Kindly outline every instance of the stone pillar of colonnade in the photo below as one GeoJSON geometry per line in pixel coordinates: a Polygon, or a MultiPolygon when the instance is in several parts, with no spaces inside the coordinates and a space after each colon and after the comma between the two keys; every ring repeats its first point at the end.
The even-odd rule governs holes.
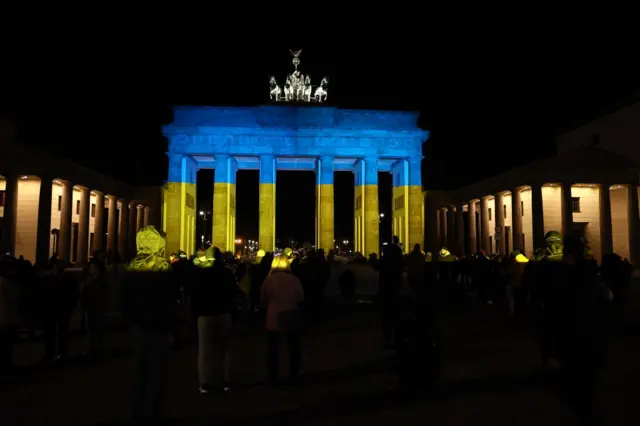
{"type": "Polygon", "coordinates": [[[523,217],[521,192],[520,188],[515,188],[511,190],[512,198],[512,204],[511,202],[512,210],[511,214],[512,220],[512,224],[513,246],[514,250],[520,250],[522,253],[525,249],[522,244],[523,240],[523,224],[522,217],[523,217]]]}
{"type": "Polygon", "coordinates": [[[463,204],[459,204],[456,208],[456,229],[457,245],[456,243],[457,251],[457,255],[461,257],[465,255],[466,250],[465,243],[464,220],[464,208],[463,204]]]}
{"type": "Polygon", "coordinates": [[[104,228],[104,203],[105,197],[103,193],[98,191],[94,191],[96,199],[96,211],[94,221],[94,250],[105,250],[104,235],[105,237],[104,228]]]}
{"type": "Polygon", "coordinates": [[[480,214],[481,244],[481,248],[487,256],[491,254],[490,239],[490,232],[488,212],[488,196],[483,196],[480,201],[480,214]]]}
{"type": "Polygon", "coordinates": [[[572,195],[572,189],[571,191],[572,184],[564,181],[561,185],[561,204],[562,226],[562,235],[565,236],[573,233],[573,218],[572,195]]]}
{"type": "MultiPolygon", "coordinates": [[[[47,265],[50,257],[51,225],[52,199],[52,191],[53,181],[52,177],[44,175],[41,178],[38,207],[37,235],[36,240],[36,256],[35,261],[36,265],[41,266],[47,265]]],[[[6,213],[6,205],[5,210],[6,213]]]]}
{"type": "Polygon", "coordinates": [[[538,183],[531,184],[531,197],[532,219],[533,241],[533,251],[545,247],[544,233],[544,217],[542,193],[542,185],[538,183]]]}
{"type": "Polygon", "coordinates": [[[316,190],[317,191],[316,198],[317,202],[316,209],[316,235],[315,244],[317,248],[322,249],[327,253],[334,247],[334,172],[333,157],[321,157],[317,160],[316,171],[316,177],[317,181],[316,190]]]}
{"type": "Polygon", "coordinates": [[[393,183],[392,204],[392,212],[393,234],[398,237],[407,252],[411,251],[417,243],[423,249],[425,244],[424,237],[424,197],[422,193],[421,172],[421,158],[412,158],[410,159],[399,159],[393,165],[391,170],[393,183]]]}
{"type": "Polygon", "coordinates": [[[136,245],[137,223],[137,204],[134,202],[130,202],[128,205],[129,218],[128,219],[128,237],[127,248],[128,256],[131,257],[135,256],[137,251],[136,245]]]}
{"type": "Polygon", "coordinates": [[[447,232],[447,208],[441,208],[439,211],[439,236],[440,236],[439,240],[439,244],[438,251],[443,246],[447,245],[447,237],[448,239],[447,232]]]}
{"type": "Polygon", "coordinates": [[[139,204],[137,205],[136,206],[136,233],[141,230],[144,226],[143,220],[143,216],[144,206],[143,206],[139,204]]]}
{"type": "Polygon", "coordinates": [[[129,258],[131,254],[128,249],[128,236],[130,231],[129,226],[129,203],[127,199],[122,199],[121,201],[118,235],[118,251],[120,255],[121,261],[129,258]]]}
{"type": "Polygon", "coordinates": [[[626,184],[627,197],[627,209],[628,227],[629,249],[630,262],[635,265],[640,264],[640,247],[639,234],[640,228],[639,219],[639,205],[637,188],[635,184],[626,184]]]}
{"type": "MultiPolygon", "coordinates": [[[[163,214],[163,230],[166,235],[166,249],[164,253],[168,254],[182,250],[189,256],[195,252],[196,191],[196,183],[197,167],[195,161],[192,157],[172,152],[167,154],[169,158],[169,166],[168,179],[163,192],[164,207],[163,214]]],[[[136,232],[144,225],[144,213],[139,206],[137,214],[136,232]]]]}
{"type": "Polygon", "coordinates": [[[506,251],[504,221],[505,223],[504,210],[504,204],[503,193],[497,193],[494,197],[495,223],[496,233],[496,244],[497,252],[502,256],[509,254],[504,251],[506,251]]]}
{"type": "Polygon", "coordinates": [[[109,261],[113,261],[113,255],[117,248],[117,239],[118,235],[117,220],[118,213],[117,204],[117,197],[113,195],[107,195],[108,205],[107,235],[107,251],[110,255],[108,257],[109,261]]]}
{"type": "Polygon", "coordinates": [[[355,210],[354,214],[355,236],[355,250],[366,256],[372,253],[380,253],[379,228],[378,180],[377,160],[374,157],[356,160],[354,171],[355,175],[355,185],[354,198],[355,210]]]}
{"type": "Polygon", "coordinates": [[[455,228],[456,230],[455,221],[455,214],[453,206],[449,205],[447,209],[446,216],[446,221],[447,235],[446,244],[448,248],[453,254],[457,254],[456,241],[455,228]]]}
{"type": "Polygon", "coordinates": [[[236,159],[227,155],[216,155],[216,161],[214,179],[213,214],[212,245],[218,248],[223,252],[230,252],[235,253],[235,231],[236,209],[236,185],[237,163],[236,159]]]}
{"type": "Polygon", "coordinates": [[[263,155],[260,157],[259,184],[259,240],[258,238],[259,249],[269,252],[274,252],[276,243],[276,231],[275,229],[276,219],[276,158],[272,155],[263,155]]]}
{"type": "Polygon", "coordinates": [[[422,181],[421,158],[418,157],[407,160],[408,168],[407,186],[408,204],[406,214],[408,218],[407,242],[406,251],[410,252],[417,243],[420,247],[424,247],[424,198],[422,190],[422,181]]]}
{"type": "Polygon", "coordinates": [[[477,251],[477,235],[476,212],[476,200],[469,200],[468,207],[468,215],[469,237],[469,248],[470,254],[475,254],[477,251]]]}
{"type": "Polygon", "coordinates": [[[59,231],[58,256],[59,260],[71,261],[71,244],[72,222],[72,209],[73,183],[66,181],[61,181],[62,189],[60,209],[60,226],[59,231]]]}
{"type": "Polygon", "coordinates": [[[13,255],[15,250],[16,230],[17,205],[18,191],[18,176],[13,174],[7,174],[5,177],[5,203],[3,216],[2,237],[2,254],[9,252],[13,255]]]}
{"type": "Polygon", "coordinates": [[[599,208],[600,230],[601,256],[602,255],[613,253],[613,242],[612,219],[611,210],[610,183],[604,183],[599,186],[599,208]]]}
{"type": "MultiPolygon", "coordinates": [[[[143,211],[144,211],[143,223],[145,227],[150,225],[151,209],[149,206],[145,206],[143,211]]],[[[194,231],[195,233],[195,228],[194,231]]]]}
{"type": "Polygon", "coordinates": [[[80,205],[79,212],[78,235],[78,242],[76,264],[86,264],[89,259],[89,239],[90,205],[90,190],[85,187],[80,187],[80,205]]]}

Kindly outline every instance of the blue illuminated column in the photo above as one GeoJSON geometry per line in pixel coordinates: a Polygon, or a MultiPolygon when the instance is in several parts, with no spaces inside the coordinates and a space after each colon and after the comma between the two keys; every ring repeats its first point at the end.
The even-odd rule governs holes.
{"type": "Polygon", "coordinates": [[[316,239],[315,243],[317,248],[323,249],[327,254],[334,246],[334,172],[333,157],[321,157],[317,160],[316,171],[317,182],[316,195],[316,239]]]}
{"type": "Polygon", "coordinates": [[[272,155],[262,155],[260,159],[259,194],[259,249],[271,252],[275,250],[275,246],[276,240],[275,236],[276,192],[276,158],[272,155]]]}
{"type": "Polygon", "coordinates": [[[379,234],[378,180],[377,159],[374,157],[357,160],[354,167],[355,179],[355,209],[354,216],[355,250],[366,256],[372,253],[379,253],[380,249],[379,234]]]}
{"type": "Polygon", "coordinates": [[[215,156],[215,165],[214,182],[212,243],[214,247],[218,247],[222,252],[230,252],[235,253],[235,245],[236,205],[236,185],[237,163],[236,159],[227,155],[219,154],[215,156]]]}
{"type": "Polygon", "coordinates": [[[191,157],[178,152],[167,153],[169,160],[169,168],[168,179],[164,187],[163,200],[163,229],[166,235],[166,255],[183,250],[190,256],[195,250],[195,228],[196,206],[196,184],[197,166],[195,160],[191,157]]]}

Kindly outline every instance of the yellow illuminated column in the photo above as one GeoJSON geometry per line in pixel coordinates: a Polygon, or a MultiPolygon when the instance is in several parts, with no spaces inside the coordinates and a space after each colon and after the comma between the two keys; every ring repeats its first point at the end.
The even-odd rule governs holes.
{"type": "Polygon", "coordinates": [[[259,249],[269,252],[274,251],[276,242],[275,231],[276,197],[276,158],[272,155],[264,155],[260,157],[259,196],[259,249]]]}
{"type": "Polygon", "coordinates": [[[378,186],[377,165],[376,158],[359,159],[355,165],[355,234],[356,250],[366,256],[372,253],[380,253],[379,228],[378,186]]]}
{"type": "Polygon", "coordinates": [[[409,219],[408,215],[409,209],[409,188],[408,184],[409,172],[409,164],[407,160],[402,159],[395,162],[392,168],[392,184],[393,182],[392,197],[393,235],[398,237],[406,250],[408,250],[409,236],[409,219]]]}
{"type": "Polygon", "coordinates": [[[407,252],[412,250],[415,245],[419,244],[422,249],[424,246],[424,198],[422,188],[421,163],[421,156],[399,161],[393,167],[394,176],[394,208],[399,209],[400,227],[398,235],[407,252]]]}
{"type": "Polygon", "coordinates": [[[236,181],[237,163],[236,159],[225,155],[216,155],[216,158],[214,183],[212,244],[223,252],[234,252],[235,246],[236,193],[236,181]]]}
{"type": "MultiPolygon", "coordinates": [[[[197,168],[195,160],[189,156],[178,153],[168,153],[169,161],[169,173],[163,196],[163,229],[166,234],[166,255],[183,250],[189,255],[193,254],[195,249],[195,231],[192,225],[196,212],[196,180],[197,168]]],[[[138,225],[142,225],[142,212],[138,209],[137,221],[138,225]]]]}
{"type": "Polygon", "coordinates": [[[316,247],[324,250],[327,254],[334,246],[334,170],[332,157],[321,157],[317,162],[317,169],[316,174],[317,178],[316,211],[316,247]]]}

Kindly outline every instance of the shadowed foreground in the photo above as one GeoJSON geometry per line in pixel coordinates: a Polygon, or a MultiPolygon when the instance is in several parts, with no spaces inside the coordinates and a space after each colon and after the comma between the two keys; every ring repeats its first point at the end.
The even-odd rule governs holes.
{"type": "MultiPolygon", "coordinates": [[[[390,424],[509,425],[573,425],[568,412],[545,387],[537,371],[539,358],[536,345],[526,332],[516,330],[496,307],[462,309],[448,312],[443,322],[444,340],[443,382],[429,394],[409,397],[399,391],[396,378],[391,369],[391,354],[380,349],[380,339],[374,327],[375,317],[367,306],[349,320],[325,324],[318,336],[307,336],[304,342],[303,384],[273,389],[265,387],[266,367],[265,358],[266,338],[258,332],[238,337],[234,342],[236,378],[234,390],[227,394],[200,395],[197,390],[195,344],[188,345],[173,353],[165,415],[171,425],[315,425],[390,424]]],[[[109,345],[117,355],[96,364],[77,359],[66,365],[54,368],[27,368],[18,378],[0,382],[1,425],[125,425],[129,414],[131,359],[127,354],[128,334],[124,331],[114,331],[109,337],[109,345]]],[[[605,416],[611,425],[639,424],[640,418],[633,410],[639,395],[637,384],[640,377],[638,332],[629,330],[613,339],[608,366],[602,381],[601,399],[605,416]]],[[[34,348],[22,347],[20,351],[26,356],[34,348]]]]}

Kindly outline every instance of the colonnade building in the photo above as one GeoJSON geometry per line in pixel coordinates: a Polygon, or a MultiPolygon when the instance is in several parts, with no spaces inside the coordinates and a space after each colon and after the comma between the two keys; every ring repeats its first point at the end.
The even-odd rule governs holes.
{"type": "Polygon", "coordinates": [[[61,259],[80,264],[86,263],[95,250],[104,249],[110,252],[118,252],[122,260],[135,254],[135,235],[137,230],[148,224],[159,224],[161,195],[160,188],[141,188],[133,187],[62,158],[27,147],[17,142],[15,128],[8,121],[0,121],[0,241],[2,252],[25,258],[40,265],[45,264],[54,253],[61,259]]]}
{"type": "Polygon", "coordinates": [[[640,104],[635,104],[559,136],[556,156],[531,163],[453,191],[428,193],[426,200],[426,213],[427,245],[432,251],[445,244],[458,256],[478,252],[507,254],[517,248],[529,256],[538,248],[544,247],[544,234],[551,230],[583,237],[592,251],[595,258],[600,261],[603,254],[615,253],[635,263],[640,262],[640,219],[638,177],[640,150],[638,143],[640,139],[640,104]]]}

